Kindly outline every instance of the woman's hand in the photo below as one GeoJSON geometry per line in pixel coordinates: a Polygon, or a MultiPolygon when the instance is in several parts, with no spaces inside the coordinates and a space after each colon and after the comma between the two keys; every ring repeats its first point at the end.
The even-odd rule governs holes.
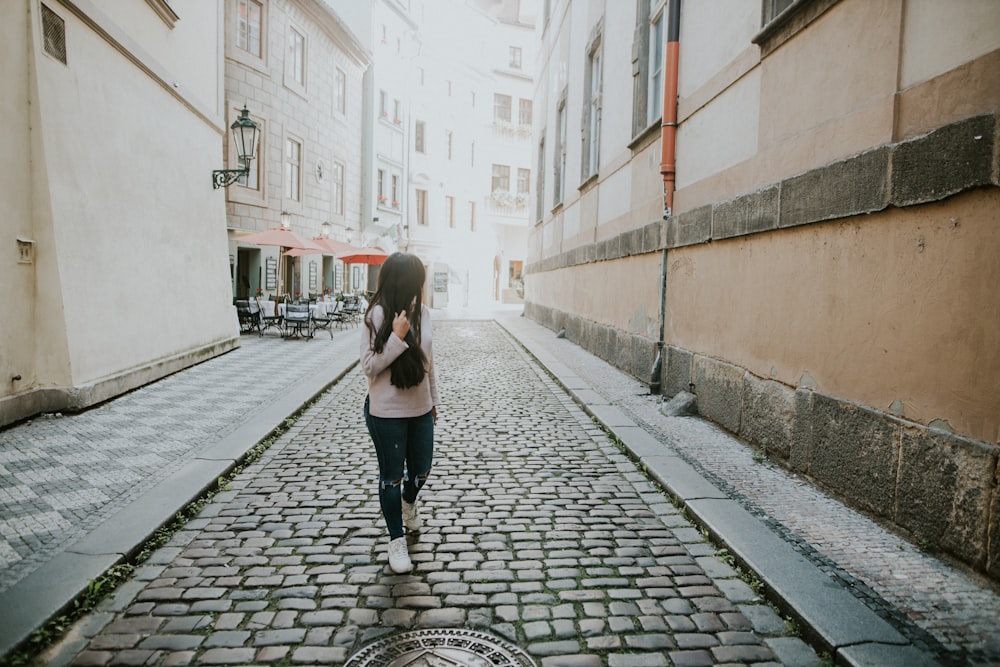
{"type": "Polygon", "coordinates": [[[410,329],[410,325],[406,311],[401,311],[395,314],[392,325],[392,331],[402,340],[404,340],[410,329]]]}

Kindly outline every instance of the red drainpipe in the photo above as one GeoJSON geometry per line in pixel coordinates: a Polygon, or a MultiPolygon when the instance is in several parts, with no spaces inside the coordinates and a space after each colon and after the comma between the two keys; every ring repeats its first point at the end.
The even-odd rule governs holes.
{"type": "Polygon", "coordinates": [[[664,76],[663,109],[661,127],[661,160],[660,171],[663,177],[664,189],[664,218],[668,217],[672,214],[676,172],[675,155],[677,120],[677,103],[679,48],[680,0],[670,0],[668,9],[667,40],[665,53],[664,76]]]}

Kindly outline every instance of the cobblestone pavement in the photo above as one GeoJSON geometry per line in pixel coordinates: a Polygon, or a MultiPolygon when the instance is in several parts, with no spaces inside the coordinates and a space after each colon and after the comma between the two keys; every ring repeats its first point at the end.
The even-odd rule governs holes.
{"type": "Polygon", "coordinates": [[[375,457],[360,414],[366,383],[357,368],[322,396],[256,463],[246,468],[96,612],[83,619],[49,657],[51,664],[97,665],[340,664],[367,643],[406,628],[478,627],[523,647],[542,667],[743,664],[816,664],[816,654],[798,638],[785,636],[785,623],[715,552],[715,548],[496,323],[440,320],[435,323],[435,351],[441,397],[434,471],[421,497],[425,526],[411,544],[415,570],[411,575],[391,575],[385,563],[386,536],[377,503],[375,457]]]}
{"type": "Polygon", "coordinates": [[[804,479],[756,456],[754,451],[710,423],[697,418],[667,417],[660,412],[662,398],[651,394],[640,383],[569,341],[556,338],[552,332],[524,318],[503,317],[499,320],[519,338],[544,347],[603,396],[649,430],[714,483],[766,521],[804,554],[841,582],[915,644],[937,654],[942,663],[954,665],[1000,665],[1000,597],[996,584],[923,552],[895,534],[829,496],[804,479]]]}
{"type": "Polygon", "coordinates": [[[242,335],[242,347],[76,415],[47,414],[0,432],[0,591],[4,591],[93,528],[103,522],[196,453],[208,442],[229,432],[261,406],[282,395],[301,378],[306,362],[319,368],[346,354],[357,356],[357,329],[334,331],[334,341],[322,334],[309,342],[242,335]]]}

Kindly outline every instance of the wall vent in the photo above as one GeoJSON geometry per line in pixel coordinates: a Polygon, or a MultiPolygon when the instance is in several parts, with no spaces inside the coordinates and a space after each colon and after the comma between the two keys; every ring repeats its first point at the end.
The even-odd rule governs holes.
{"type": "Polygon", "coordinates": [[[49,55],[67,65],[67,57],[65,33],[65,23],[63,19],[42,3],[41,8],[42,24],[44,44],[44,51],[49,55]]]}

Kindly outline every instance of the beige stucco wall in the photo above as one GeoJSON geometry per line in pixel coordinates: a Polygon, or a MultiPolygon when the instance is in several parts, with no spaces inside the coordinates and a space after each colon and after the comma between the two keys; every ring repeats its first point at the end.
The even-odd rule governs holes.
{"type": "Polygon", "coordinates": [[[661,263],[661,253],[649,253],[628,258],[575,266],[563,270],[532,274],[526,284],[525,299],[535,304],[574,314],[588,320],[647,337],[654,341],[659,339],[659,279],[661,263]]]}
{"type": "Polygon", "coordinates": [[[4,423],[47,409],[85,406],[237,345],[238,330],[230,301],[223,194],[211,188],[210,171],[222,166],[221,4],[183,0],[171,4],[182,17],[171,29],[147,3],[120,3],[103,0],[50,1],[45,4],[64,21],[67,64],[44,53],[39,4],[36,0],[4,3],[0,11],[0,76],[8,85],[0,104],[5,120],[0,143],[5,159],[0,171],[0,195],[8,213],[0,223],[7,260],[0,263],[5,319],[0,345],[0,420],[4,423]],[[17,237],[34,240],[33,263],[18,263],[17,237]]]}
{"type": "Polygon", "coordinates": [[[750,237],[668,251],[666,342],[744,367],[756,375],[793,386],[812,385],[817,391],[887,411],[898,401],[906,418],[925,424],[938,419],[947,421],[956,432],[990,442],[1000,441],[1000,301],[996,294],[1000,268],[995,251],[1000,245],[1000,191],[992,189],[965,194],[940,203],[750,237]]]}
{"type": "MultiPolygon", "coordinates": [[[[62,293],[62,317],[39,317],[39,328],[55,339],[55,330],[65,326],[69,346],[70,383],[80,385],[150,361],[231,337],[235,331],[228,285],[227,249],[223,195],[211,188],[210,173],[221,166],[220,128],[195,114],[177,97],[123,56],[120,50],[69,12],[65,10],[69,66],[65,66],[37,51],[38,113],[42,154],[33,167],[48,176],[48,199],[53,219],[53,253],[59,268],[59,281],[46,287],[62,293]]],[[[204,62],[216,62],[220,35],[197,44],[193,38],[204,39],[203,28],[190,38],[174,31],[171,37],[186,43],[185,58],[155,64],[180,79],[204,62]]],[[[191,91],[193,105],[214,110],[218,93],[208,89],[211,99],[203,100],[191,91]]],[[[143,32],[141,26],[106,24],[123,35],[143,32]]],[[[150,11],[144,21],[162,26],[162,21],[150,11]]],[[[218,19],[217,13],[185,18],[218,19]]]]}
{"type": "Polygon", "coordinates": [[[36,233],[31,214],[31,171],[28,167],[31,161],[28,61],[28,15],[22,3],[11,2],[0,5],[0,81],[5,82],[4,94],[0,96],[0,115],[4,120],[0,127],[0,195],[5,209],[0,221],[0,282],[4,287],[0,292],[0,306],[3,310],[3,323],[0,327],[0,397],[31,386],[34,380],[34,369],[31,360],[34,356],[34,277],[37,264],[20,264],[17,238],[35,239],[36,233]],[[15,381],[10,378],[21,374],[21,380],[15,381]]]}
{"type": "Polygon", "coordinates": [[[902,45],[899,80],[900,89],[904,89],[932,78],[996,49],[1000,30],[1000,15],[995,0],[960,0],[956,2],[941,2],[937,0],[905,0],[903,18],[904,36],[902,45]]]}

